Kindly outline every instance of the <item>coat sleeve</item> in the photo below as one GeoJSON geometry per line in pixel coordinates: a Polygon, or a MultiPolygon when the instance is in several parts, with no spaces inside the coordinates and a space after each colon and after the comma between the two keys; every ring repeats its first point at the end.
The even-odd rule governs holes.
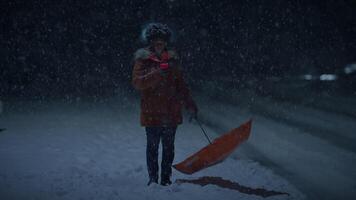
{"type": "Polygon", "coordinates": [[[181,102],[187,110],[194,112],[198,112],[198,109],[196,104],[191,95],[191,92],[186,83],[183,76],[181,69],[178,68],[177,71],[177,85],[180,96],[181,102]]]}
{"type": "Polygon", "coordinates": [[[139,59],[137,60],[135,60],[135,61],[132,74],[132,83],[134,87],[138,90],[143,90],[156,87],[159,83],[159,82],[163,80],[163,76],[161,75],[160,70],[159,68],[151,68],[149,69],[145,68],[143,60],[139,59]]]}

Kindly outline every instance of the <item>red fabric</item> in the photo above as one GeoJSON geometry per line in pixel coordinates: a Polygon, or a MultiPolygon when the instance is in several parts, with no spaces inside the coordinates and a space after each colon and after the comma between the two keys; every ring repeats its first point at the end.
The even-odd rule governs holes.
{"type": "Polygon", "coordinates": [[[134,60],[135,61],[132,78],[132,85],[141,92],[141,110],[140,121],[142,126],[162,126],[166,125],[171,126],[175,126],[182,123],[182,110],[183,106],[187,109],[196,112],[198,111],[197,107],[191,96],[191,93],[185,82],[177,61],[171,58],[171,56],[166,50],[162,55],[160,60],[152,52],[148,58],[134,60]],[[160,63],[169,63],[170,66],[165,75],[161,74],[160,63]]]}
{"type": "Polygon", "coordinates": [[[167,63],[160,63],[160,68],[163,70],[165,70],[169,68],[169,64],[167,63]]]}

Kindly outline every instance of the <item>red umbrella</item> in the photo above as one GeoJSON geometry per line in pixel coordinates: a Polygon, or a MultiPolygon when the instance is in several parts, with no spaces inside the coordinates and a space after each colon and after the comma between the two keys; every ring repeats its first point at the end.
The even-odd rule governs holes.
{"type": "Polygon", "coordinates": [[[238,146],[238,145],[247,140],[250,134],[251,128],[252,120],[249,120],[237,128],[233,129],[221,136],[217,138],[211,143],[185,160],[173,166],[174,168],[183,173],[188,174],[192,174],[200,170],[214,165],[221,162],[231,154],[238,146]]]}

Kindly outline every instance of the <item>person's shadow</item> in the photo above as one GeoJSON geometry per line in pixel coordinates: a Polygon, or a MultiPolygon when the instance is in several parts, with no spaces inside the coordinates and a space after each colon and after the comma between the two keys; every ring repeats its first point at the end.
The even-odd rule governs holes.
{"type": "Polygon", "coordinates": [[[229,189],[236,190],[242,193],[256,195],[263,197],[268,197],[278,195],[288,195],[289,197],[289,193],[275,191],[271,190],[267,190],[262,188],[252,188],[245,186],[238,184],[240,183],[229,181],[230,180],[225,180],[220,177],[213,177],[206,176],[196,179],[192,180],[186,179],[177,179],[175,182],[179,184],[186,183],[196,184],[199,185],[204,186],[209,184],[214,185],[216,185],[223,188],[227,188],[229,189]]]}

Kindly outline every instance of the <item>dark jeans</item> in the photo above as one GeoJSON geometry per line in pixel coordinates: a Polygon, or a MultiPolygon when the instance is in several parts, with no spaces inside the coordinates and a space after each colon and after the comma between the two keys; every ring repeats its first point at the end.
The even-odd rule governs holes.
{"type": "Polygon", "coordinates": [[[146,153],[147,165],[148,172],[150,179],[158,180],[158,152],[160,141],[162,139],[162,151],[161,174],[161,180],[165,180],[169,179],[172,173],[172,168],[171,168],[174,157],[174,142],[177,126],[173,127],[146,127],[147,143],[146,153]]]}

